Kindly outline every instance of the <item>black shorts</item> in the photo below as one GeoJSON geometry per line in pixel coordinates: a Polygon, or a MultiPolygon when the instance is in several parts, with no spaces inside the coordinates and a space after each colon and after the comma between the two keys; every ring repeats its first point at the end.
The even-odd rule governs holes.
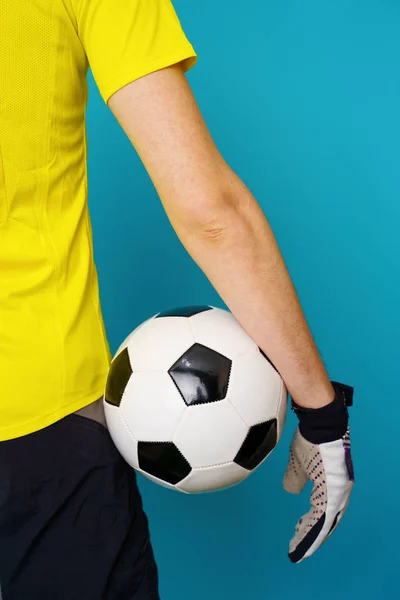
{"type": "Polygon", "coordinates": [[[45,429],[25,437],[0,443],[0,586],[3,600],[159,600],[157,569],[150,541],[147,518],[144,514],[134,472],[119,455],[106,429],[96,421],[74,414],[45,429]]]}

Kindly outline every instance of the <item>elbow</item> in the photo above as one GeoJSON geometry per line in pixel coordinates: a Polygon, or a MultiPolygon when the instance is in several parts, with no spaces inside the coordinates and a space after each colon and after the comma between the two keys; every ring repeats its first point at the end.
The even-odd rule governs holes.
{"type": "Polygon", "coordinates": [[[217,242],[225,238],[227,233],[232,230],[232,225],[227,219],[223,220],[221,216],[221,220],[213,222],[209,222],[200,224],[197,228],[196,233],[198,237],[207,241],[213,242],[217,242]]]}
{"type": "Polygon", "coordinates": [[[247,212],[246,207],[248,200],[245,196],[229,192],[225,192],[215,197],[208,196],[204,201],[199,201],[195,209],[191,214],[188,219],[192,233],[206,241],[217,242],[224,239],[237,229],[238,225],[246,220],[246,216],[247,212]]]}

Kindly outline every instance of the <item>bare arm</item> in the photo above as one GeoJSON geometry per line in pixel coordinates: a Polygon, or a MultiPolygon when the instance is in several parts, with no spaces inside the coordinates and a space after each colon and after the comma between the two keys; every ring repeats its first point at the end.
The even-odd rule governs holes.
{"type": "Polygon", "coordinates": [[[292,396],[299,405],[315,408],[328,404],[334,398],[334,392],[306,322],[294,288],[270,227],[259,205],[244,184],[226,163],[213,142],[182,69],[179,65],[149,75],[121,89],[109,100],[109,105],[139,154],[158,192],[171,223],[184,246],[208,278],[239,322],[269,357],[281,374],[292,396]]]}

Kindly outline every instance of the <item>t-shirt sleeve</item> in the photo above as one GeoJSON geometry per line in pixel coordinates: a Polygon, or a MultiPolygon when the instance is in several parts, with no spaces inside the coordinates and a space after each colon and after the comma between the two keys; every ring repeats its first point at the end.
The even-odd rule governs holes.
{"type": "Polygon", "coordinates": [[[105,102],[117,91],[126,85],[148,74],[174,64],[182,63],[186,72],[197,60],[196,53],[184,32],[171,0],[79,0],[76,15],[79,36],[89,62],[90,67],[101,94],[105,102]]]}

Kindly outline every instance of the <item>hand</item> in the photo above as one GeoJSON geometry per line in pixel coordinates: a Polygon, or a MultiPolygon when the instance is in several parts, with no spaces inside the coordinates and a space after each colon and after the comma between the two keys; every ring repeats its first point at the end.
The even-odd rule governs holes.
{"type": "Polygon", "coordinates": [[[300,519],[296,527],[295,535],[290,544],[289,557],[292,562],[297,563],[310,556],[322,545],[335,529],[342,518],[347,507],[354,484],[354,471],[351,456],[347,406],[352,404],[353,388],[335,383],[336,396],[333,403],[320,409],[312,410],[302,409],[294,404],[293,408],[299,417],[300,425],[294,436],[291,448],[289,464],[284,479],[284,489],[290,493],[299,494],[310,479],[313,483],[310,511],[300,519]]]}

